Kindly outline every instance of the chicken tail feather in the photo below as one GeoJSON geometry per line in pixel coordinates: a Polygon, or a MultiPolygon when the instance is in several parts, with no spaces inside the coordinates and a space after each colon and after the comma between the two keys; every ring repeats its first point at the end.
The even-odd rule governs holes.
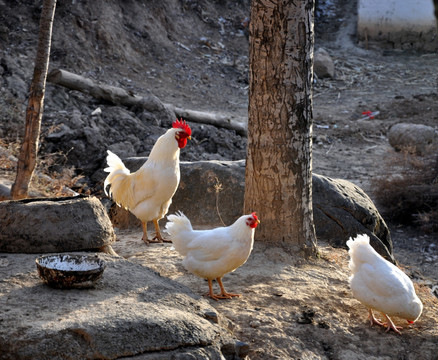
{"type": "Polygon", "coordinates": [[[169,235],[174,247],[176,251],[183,255],[187,254],[187,245],[191,238],[187,233],[193,231],[193,229],[190,220],[181,212],[177,212],[176,214],[167,216],[168,221],[165,226],[166,231],[169,235]]]}
{"type": "MultiPolygon", "coordinates": [[[[125,196],[121,196],[121,193],[124,193],[129,190],[129,185],[127,182],[130,172],[125,166],[121,159],[115,154],[108,150],[107,163],[108,167],[103,170],[109,173],[107,177],[104,182],[104,191],[107,196],[113,196],[114,200],[119,204],[122,198],[128,199],[127,203],[132,196],[126,196],[127,194],[125,196]],[[111,185],[109,192],[107,190],[108,185],[111,185]]],[[[120,204],[125,207],[125,204],[120,204]]]]}

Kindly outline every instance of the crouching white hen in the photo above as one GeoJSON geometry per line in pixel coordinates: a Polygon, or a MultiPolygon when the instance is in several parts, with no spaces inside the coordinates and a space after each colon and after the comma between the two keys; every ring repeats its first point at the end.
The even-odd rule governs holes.
{"type": "Polygon", "coordinates": [[[422,312],[423,307],[422,303],[416,294],[413,284],[409,277],[397,267],[385,259],[374,250],[370,244],[370,238],[366,235],[358,235],[354,241],[351,237],[346,243],[349,248],[349,252],[350,258],[349,267],[352,272],[349,282],[354,296],[358,300],[369,309],[369,318],[371,325],[376,324],[387,327],[387,331],[392,330],[400,334],[401,327],[396,326],[388,315],[404,318],[411,324],[418,319],[422,312]],[[374,317],[373,309],[381,312],[386,320],[385,324],[374,317]]]}
{"type": "Polygon", "coordinates": [[[257,217],[256,213],[242,216],[233,224],[227,227],[221,227],[209,230],[193,230],[190,220],[184,214],[180,212],[175,215],[170,215],[167,217],[169,221],[165,226],[166,230],[169,235],[175,249],[179,254],[185,257],[182,263],[185,268],[192,273],[200,277],[208,280],[209,291],[208,296],[215,300],[222,299],[228,299],[233,297],[240,296],[240,294],[227,293],[222,282],[222,277],[226,274],[235,270],[246,262],[253,248],[254,236],[255,229],[260,222],[257,217]],[[212,284],[212,279],[216,279],[220,287],[220,294],[214,294],[212,284]]]}

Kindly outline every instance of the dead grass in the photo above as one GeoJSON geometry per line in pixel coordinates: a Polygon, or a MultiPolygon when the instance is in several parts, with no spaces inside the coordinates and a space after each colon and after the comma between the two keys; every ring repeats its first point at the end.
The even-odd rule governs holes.
{"type": "MultiPolygon", "coordinates": [[[[54,197],[71,196],[75,193],[88,194],[87,185],[81,182],[83,175],[77,175],[74,167],[69,166],[65,166],[67,158],[66,154],[58,153],[53,154],[47,154],[37,159],[37,166],[30,185],[30,190],[38,194],[38,196],[49,197],[54,197]],[[64,164],[59,172],[50,169],[55,165],[60,163],[64,164]]],[[[21,144],[17,141],[8,142],[0,138],[0,171],[2,176],[12,181],[15,181],[16,174],[17,160],[19,155],[21,144]]]]}
{"type": "Polygon", "coordinates": [[[417,226],[423,231],[429,233],[434,232],[438,232],[438,157],[435,150],[424,156],[418,156],[408,149],[398,153],[392,154],[386,161],[386,169],[385,173],[374,181],[375,195],[385,217],[397,222],[417,226]]]}

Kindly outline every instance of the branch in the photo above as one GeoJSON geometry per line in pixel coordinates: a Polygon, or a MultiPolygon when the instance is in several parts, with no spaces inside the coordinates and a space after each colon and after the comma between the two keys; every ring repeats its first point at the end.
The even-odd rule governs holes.
{"type": "Polygon", "coordinates": [[[202,123],[237,131],[235,132],[242,136],[247,136],[247,132],[246,121],[243,119],[238,119],[233,116],[228,116],[223,114],[199,111],[180,108],[174,106],[170,104],[164,104],[167,108],[175,113],[177,117],[181,117],[187,120],[198,123],[202,123]]]}

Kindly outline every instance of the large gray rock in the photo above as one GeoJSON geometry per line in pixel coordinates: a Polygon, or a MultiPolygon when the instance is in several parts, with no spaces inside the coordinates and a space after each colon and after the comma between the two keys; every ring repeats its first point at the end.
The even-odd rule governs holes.
{"type": "Polygon", "coordinates": [[[245,178],[245,160],[238,161],[208,161],[186,162],[181,162],[181,180],[180,185],[173,199],[173,203],[169,211],[173,212],[181,210],[190,218],[196,218],[196,223],[200,225],[209,225],[213,224],[220,225],[230,225],[239,217],[243,214],[243,209],[245,178]]]}
{"type": "Polygon", "coordinates": [[[194,294],[186,287],[160,275],[145,267],[120,258],[99,253],[99,257],[108,263],[102,278],[93,289],[81,289],[63,290],[50,288],[38,277],[35,264],[35,256],[22,254],[2,254],[0,264],[0,292],[5,295],[0,297],[1,318],[0,337],[0,359],[113,359],[139,356],[143,359],[225,359],[239,359],[235,355],[239,350],[239,344],[222,325],[229,323],[209,305],[208,301],[194,294]]]}
{"type": "Polygon", "coordinates": [[[105,209],[96,197],[77,196],[72,197],[29,199],[14,201],[6,201],[0,202],[0,252],[27,253],[40,253],[77,251],[102,248],[115,242],[115,234],[110,220],[105,209]]]}
{"type": "Polygon", "coordinates": [[[437,136],[434,128],[420,124],[398,123],[391,127],[388,132],[388,140],[391,146],[398,150],[406,149],[407,148],[414,149],[416,153],[422,155],[428,152],[436,141],[437,136]]]}
{"type": "Polygon", "coordinates": [[[320,78],[333,78],[335,74],[335,69],[334,62],[332,58],[324,48],[320,48],[315,51],[314,56],[314,73],[320,78]]]}
{"type": "MultiPolygon", "coordinates": [[[[369,235],[373,246],[380,254],[389,260],[394,261],[392,241],[388,227],[370,198],[366,195],[364,191],[352,183],[341,179],[331,179],[313,173],[313,197],[314,219],[317,237],[328,242],[333,246],[346,247],[346,242],[350,237],[365,233],[369,235]]],[[[245,177],[245,161],[215,161],[181,162],[181,182],[168,213],[180,210],[186,214],[194,225],[222,225],[218,213],[226,225],[233,223],[243,212],[245,177]],[[217,183],[221,185],[221,190],[216,192],[217,183]]],[[[125,225],[130,226],[134,224],[140,226],[139,221],[118,206],[113,216],[113,222],[121,222],[122,217],[125,225]]],[[[132,171],[137,170],[144,162],[146,158],[130,158],[125,161],[125,165],[132,171]]]]}
{"type": "MultiPolygon", "coordinates": [[[[192,224],[215,226],[229,225],[242,215],[245,183],[245,161],[210,161],[180,162],[181,178],[180,185],[172,200],[172,204],[169,210],[169,214],[181,211],[192,220],[192,224]]],[[[139,220],[125,210],[120,207],[113,205],[111,209],[111,219],[114,225],[122,228],[141,225],[139,220]]],[[[147,159],[140,157],[124,159],[125,166],[132,171],[138,170],[147,159]]]]}
{"type": "Polygon", "coordinates": [[[346,242],[349,238],[358,234],[365,234],[369,235],[371,245],[384,257],[394,262],[393,253],[393,246],[388,227],[372,201],[364,191],[354,184],[348,181],[340,179],[333,179],[319,175],[313,173],[313,208],[314,220],[317,237],[328,241],[332,246],[341,247],[345,247],[346,242]]]}

